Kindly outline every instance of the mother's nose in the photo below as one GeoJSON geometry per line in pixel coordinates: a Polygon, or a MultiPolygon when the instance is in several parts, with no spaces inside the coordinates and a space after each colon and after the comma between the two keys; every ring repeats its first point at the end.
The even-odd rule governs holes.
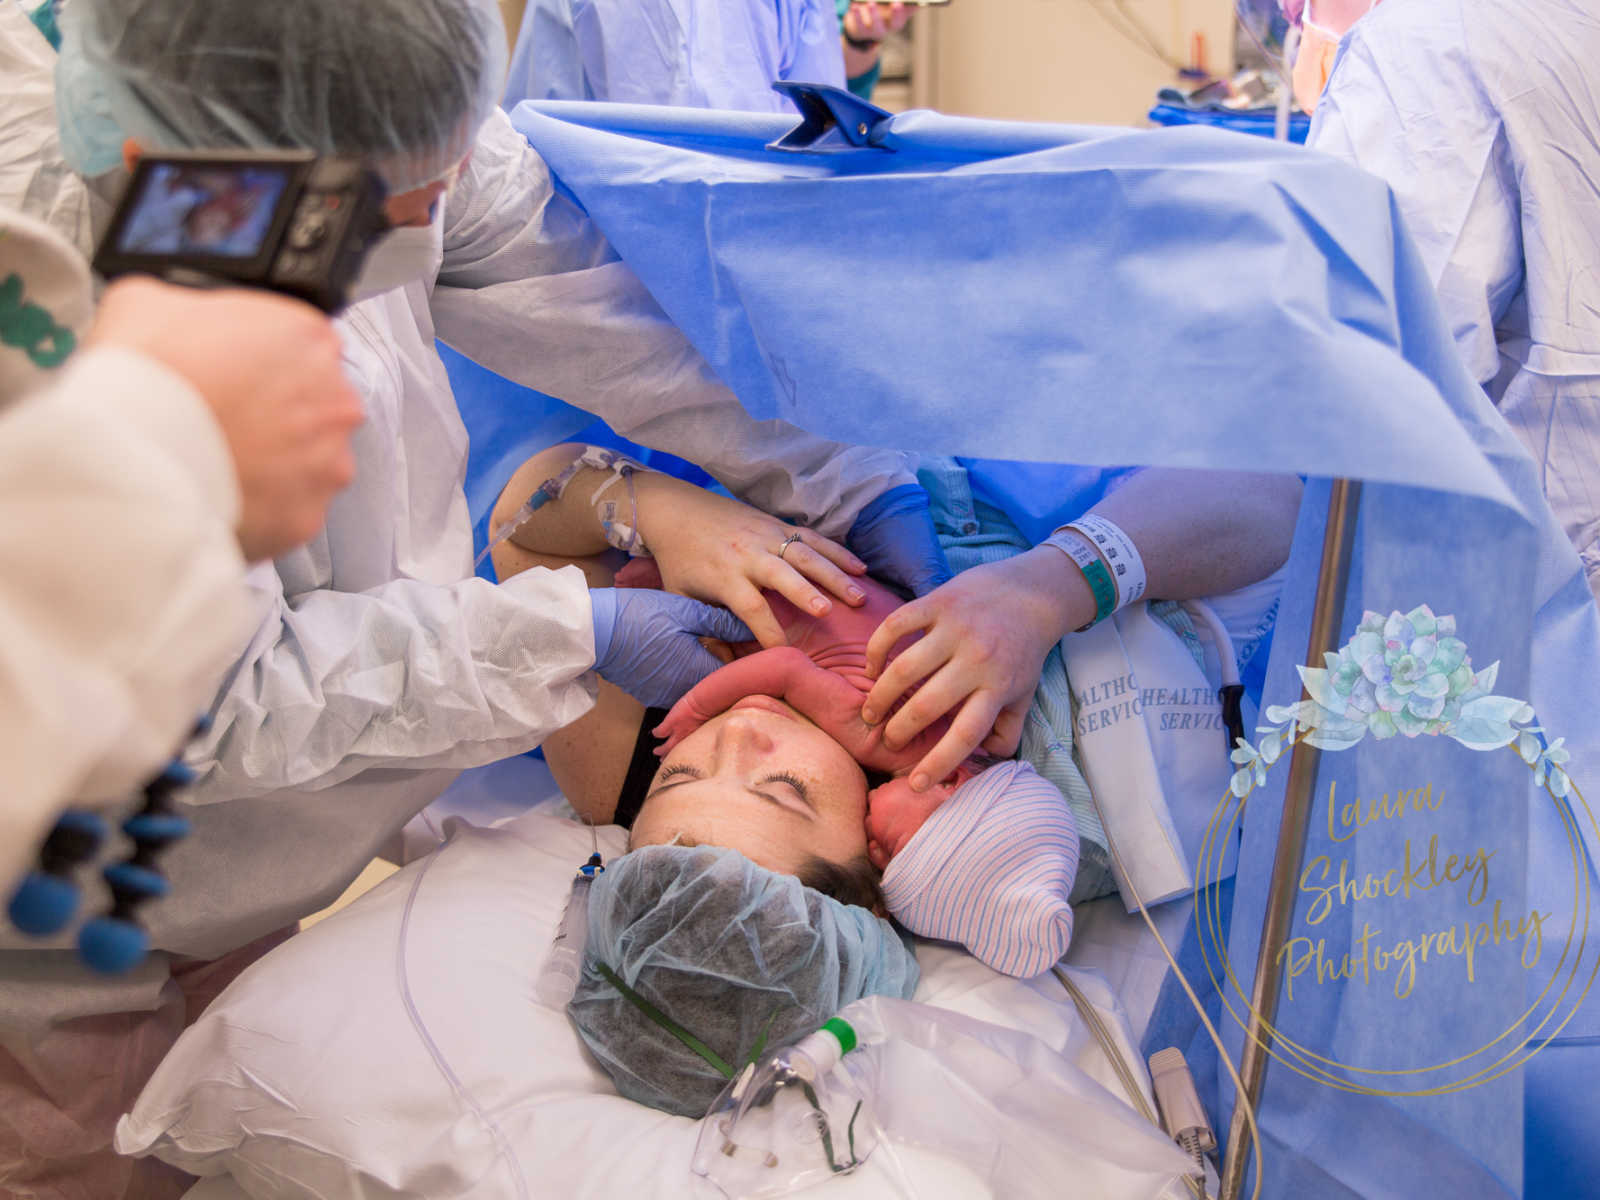
{"type": "Polygon", "coordinates": [[[775,744],[763,720],[753,714],[737,711],[727,715],[719,728],[717,736],[717,747],[720,754],[729,754],[739,757],[758,756],[771,752],[775,744]]]}

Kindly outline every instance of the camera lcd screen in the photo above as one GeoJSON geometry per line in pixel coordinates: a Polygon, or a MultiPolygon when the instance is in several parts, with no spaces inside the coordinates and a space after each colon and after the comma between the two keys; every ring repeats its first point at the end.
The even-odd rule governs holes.
{"type": "Polygon", "coordinates": [[[260,254],[290,177],[289,169],[272,166],[164,162],[151,165],[145,173],[141,190],[117,238],[117,249],[124,254],[155,255],[200,255],[247,259],[260,254]]]}

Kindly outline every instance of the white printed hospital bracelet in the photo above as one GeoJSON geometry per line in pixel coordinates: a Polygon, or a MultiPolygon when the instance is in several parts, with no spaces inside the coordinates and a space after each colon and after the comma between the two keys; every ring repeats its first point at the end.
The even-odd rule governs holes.
{"type": "Polygon", "coordinates": [[[1109,567],[1118,592],[1117,608],[1120,609],[1140,600],[1145,594],[1147,582],[1146,570],[1141,557],[1133,542],[1121,528],[1106,518],[1090,513],[1068,524],[1066,528],[1075,530],[1091,541],[1105,559],[1109,567]]]}

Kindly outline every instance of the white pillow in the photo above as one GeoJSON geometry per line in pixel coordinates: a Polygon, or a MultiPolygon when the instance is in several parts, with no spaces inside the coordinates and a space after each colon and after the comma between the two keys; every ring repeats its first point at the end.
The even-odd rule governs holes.
{"type": "MultiPolygon", "coordinates": [[[[437,854],[398,872],[354,904],[289,941],[240,977],[181,1038],[116,1131],[120,1153],[152,1154],[200,1176],[230,1173],[251,1197],[397,1198],[591,1196],[645,1200],[715,1193],[687,1169],[699,1124],[623,1100],[587,1054],[565,1016],[536,1002],[533,989],[576,871],[591,849],[588,827],[535,812],[493,829],[452,822],[453,837],[437,854]]],[[[917,952],[924,974],[916,998],[1034,1035],[1114,1091],[1114,1076],[1052,976],[1029,982],[1001,976],[957,949],[924,943],[917,952]]],[[[990,1193],[975,1174],[941,1157],[902,1148],[899,1155],[920,1197],[982,1197],[990,1193]]],[[[1158,1194],[1160,1176],[1127,1170],[1128,1144],[1082,1165],[1081,1194],[1107,1198],[1158,1194]]],[[[828,1185],[837,1200],[894,1194],[877,1155],[861,1169],[828,1185]]],[[[1138,1057],[1108,989],[1093,975],[1078,976],[1137,1065],[1138,1057]]],[[[621,854],[625,832],[610,826],[598,831],[603,856],[621,854]]]]}

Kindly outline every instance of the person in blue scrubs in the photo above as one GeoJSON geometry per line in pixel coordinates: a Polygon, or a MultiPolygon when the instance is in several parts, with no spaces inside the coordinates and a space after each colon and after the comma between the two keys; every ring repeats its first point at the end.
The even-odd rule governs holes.
{"type": "Polygon", "coordinates": [[[552,0],[529,0],[513,54],[502,105],[509,110],[523,100],[592,100],[752,111],[793,112],[790,101],[770,87],[775,80],[845,85],[834,0],[552,0]]]}
{"type": "Polygon", "coordinates": [[[1541,468],[1543,490],[1583,563],[1591,590],[1600,596],[1600,66],[1600,11],[1591,0],[1387,0],[1347,32],[1309,134],[1309,146],[1353,162],[1388,182],[1434,283],[1457,345],[1467,365],[1541,468]]]}

